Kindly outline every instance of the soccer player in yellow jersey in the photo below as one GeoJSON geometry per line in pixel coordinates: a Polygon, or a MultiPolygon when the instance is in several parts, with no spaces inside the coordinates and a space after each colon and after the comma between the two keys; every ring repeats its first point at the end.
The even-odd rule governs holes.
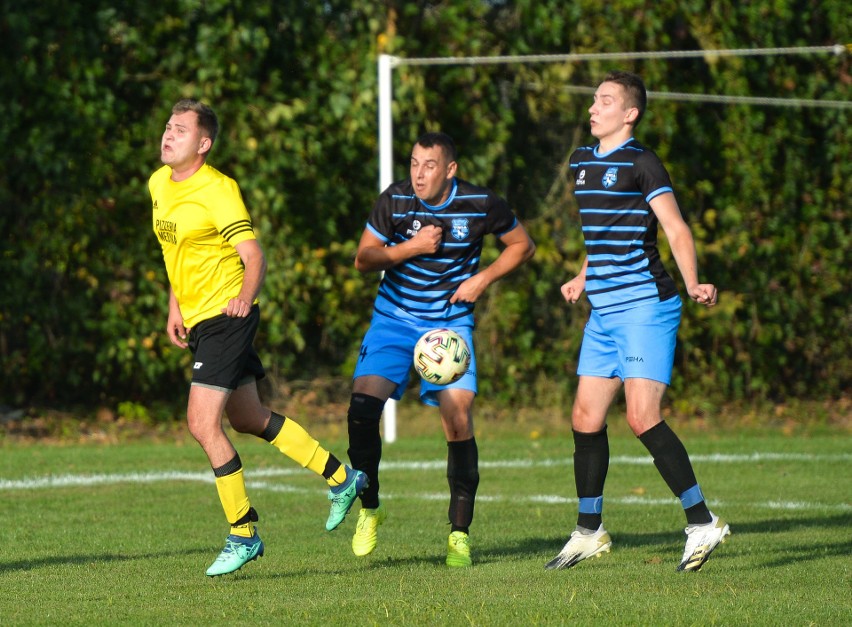
{"type": "Polygon", "coordinates": [[[332,505],[325,529],[332,531],[343,521],[354,501],[367,484],[367,475],[342,464],[293,420],[271,411],[260,402],[256,382],[264,376],[264,368],[252,345],[259,320],[258,296],[267,270],[264,254],[254,235],[251,221],[236,182],[205,163],[218,134],[218,120],[210,106],[189,98],[175,103],[161,140],[162,167],[150,177],[149,186],[153,204],[153,229],[160,243],[170,283],[167,331],[171,343],[182,349],[190,348],[194,359],[187,411],[188,428],[205,452],[213,469],[218,495],[231,529],[224,548],[205,574],[215,576],[230,573],[263,555],[264,547],[254,524],[259,519],[247,495],[240,457],[222,427],[223,413],[236,431],[262,437],[299,464],[323,476],[330,487],[328,497],[332,505]]]}

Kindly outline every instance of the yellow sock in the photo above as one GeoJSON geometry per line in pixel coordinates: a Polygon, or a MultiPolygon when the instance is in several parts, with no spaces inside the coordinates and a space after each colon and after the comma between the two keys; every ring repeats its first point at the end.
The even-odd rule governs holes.
{"type": "Polygon", "coordinates": [[[244,537],[251,537],[254,533],[254,523],[249,521],[239,525],[232,524],[245,518],[249,512],[250,504],[246,491],[243,470],[241,468],[234,473],[220,477],[216,477],[215,481],[220,500],[227,519],[231,524],[231,534],[244,537]]]}
{"type": "Polygon", "coordinates": [[[279,450],[302,466],[322,475],[330,455],[328,451],[322,448],[318,442],[308,432],[292,419],[285,418],[284,424],[276,437],[271,442],[279,450]]]}
{"type": "Polygon", "coordinates": [[[255,528],[254,522],[248,522],[241,525],[231,525],[230,530],[230,534],[232,535],[249,538],[253,537],[255,528]]]}
{"type": "Polygon", "coordinates": [[[345,482],[346,478],[346,469],[345,465],[341,464],[331,477],[327,479],[328,486],[337,486],[341,485],[345,482]]]}

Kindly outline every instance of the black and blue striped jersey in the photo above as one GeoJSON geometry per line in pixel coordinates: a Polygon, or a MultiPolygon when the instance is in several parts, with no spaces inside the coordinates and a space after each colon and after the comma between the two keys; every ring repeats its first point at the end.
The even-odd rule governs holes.
{"type": "Polygon", "coordinates": [[[574,178],[574,192],[580,213],[588,263],[585,288],[592,307],[600,313],[621,311],[652,302],[660,302],[677,295],[676,285],[663,266],[657,246],[658,221],[649,203],[656,196],[673,191],[671,180],[665,168],[655,153],[632,138],[606,154],[599,153],[599,145],[576,148],[570,159],[570,170],[574,178]]]}
{"type": "Polygon", "coordinates": [[[462,282],[477,273],[485,235],[492,234],[499,237],[515,228],[519,223],[506,201],[489,190],[455,178],[448,199],[439,206],[432,206],[417,198],[410,179],[392,184],[378,198],[368,219],[367,229],[389,246],[398,245],[412,238],[423,226],[434,225],[442,228],[442,244],[435,253],[411,258],[386,271],[379,287],[374,307],[377,313],[411,321],[417,324],[451,322],[455,325],[473,325],[473,303],[449,303],[450,298],[462,282]]]}

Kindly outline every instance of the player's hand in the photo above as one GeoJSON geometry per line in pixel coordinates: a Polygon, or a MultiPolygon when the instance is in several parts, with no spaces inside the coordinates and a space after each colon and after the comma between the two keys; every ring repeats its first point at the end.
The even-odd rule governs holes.
{"type": "Polygon", "coordinates": [[[176,346],[183,349],[187,348],[188,345],[186,341],[188,333],[188,329],[185,328],[182,318],[178,316],[174,318],[170,315],[167,325],[167,334],[171,343],[176,346]]]}
{"type": "Polygon", "coordinates": [[[430,254],[436,252],[442,243],[442,228],[434,225],[426,225],[419,230],[408,243],[416,250],[417,254],[430,254]]]}
{"type": "Polygon", "coordinates": [[[573,304],[577,302],[585,288],[585,275],[579,275],[562,285],[560,289],[563,296],[567,302],[573,304]]]}
{"type": "Polygon", "coordinates": [[[689,297],[696,302],[704,305],[708,307],[712,307],[717,304],[718,298],[718,292],[716,288],[713,284],[696,284],[695,286],[689,287],[687,289],[689,297]]]}
{"type": "Polygon", "coordinates": [[[475,303],[489,285],[487,281],[481,274],[477,274],[462,282],[448,301],[452,304],[459,302],[475,303]]]}
{"type": "Polygon", "coordinates": [[[221,310],[227,317],[240,317],[240,318],[248,316],[252,305],[238,297],[230,299],[226,307],[221,310]]]}

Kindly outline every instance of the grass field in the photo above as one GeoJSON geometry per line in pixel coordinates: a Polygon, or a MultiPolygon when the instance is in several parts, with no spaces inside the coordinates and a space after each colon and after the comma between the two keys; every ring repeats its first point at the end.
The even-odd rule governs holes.
{"type": "MultiPolygon", "coordinates": [[[[324,483],[259,440],[236,437],[267,554],[235,574],[212,580],[203,573],[220,549],[227,532],[204,455],[194,443],[138,441],[119,445],[14,445],[7,442],[0,448],[0,493],[6,538],[0,549],[0,624],[307,625],[431,624],[436,625],[852,625],[852,449],[848,433],[825,430],[788,437],[775,432],[682,433],[711,508],[729,521],[733,534],[699,573],[676,573],[683,546],[683,514],[636,438],[613,428],[612,458],[605,496],[604,519],[614,541],[612,553],[567,571],[546,572],[542,565],[560,550],[574,524],[576,508],[568,436],[535,436],[506,429],[480,435],[481,481],[472,536],[475,568],[450,571],[445,565],[447,491],[444,443],[436,425],[434,433],[409,436],[386,448],[381,486],[389,513],[373,555],[355,559],[349,547],[355,515],[333,533],[323,531],[327,508],[324,483]]],[[[345,441],[331,432],[324,443],[345,456],[345,441]]]]}

